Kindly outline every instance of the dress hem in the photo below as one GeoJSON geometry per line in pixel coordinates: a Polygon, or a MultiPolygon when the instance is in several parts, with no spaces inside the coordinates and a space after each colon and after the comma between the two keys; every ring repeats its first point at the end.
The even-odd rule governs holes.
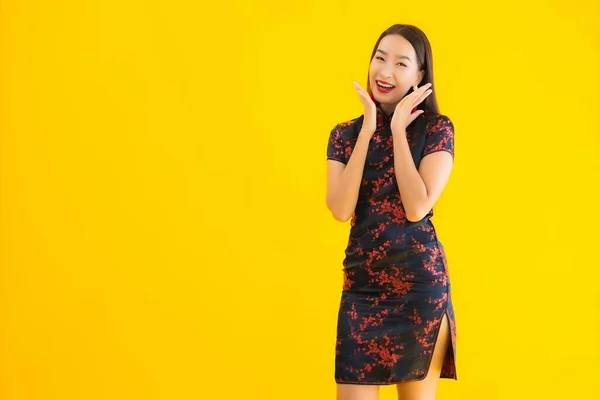
{"type": "Polygon", "coordinates": [[[347,384],[370,385],[391,385],[401,383],[416,381],[422,381],[428,376],[434,352],[438,342],[444,315],[445,314],[447,318],[450,340],[446,349],[442,363],[445,364],[447,353],[450,351],[452,358],[452,363],[454,367],[454,375],[440,375],[439,379],[446,379],[457,380],[456,365],[456,356],[455,358],[456,351],[454,347],[450,322],[450,316],[448,310],[448,302],[442,314],[435,336],[434,347],[429,358],[426,370],[422,377],[395,381],[390,382],[386,381],[373,382],[365,381],[346,381],[338,379],[334,379],[337,384],[347,384]]]}
{"type": "MultiPolygon", "coordinates": [[[[340,384],[344,384],[367,385],[390,385],[409,382],[419,381],[423,380],[427,377],[425,376],[422,378],[418,378],[388,382],[379,382],[357,381],[351,381],[335,380],[335,383],[340,384]]],[[[448,376],[441,377],[438,379],[458,380],[456,375],[452,377],[448,376]]]]}

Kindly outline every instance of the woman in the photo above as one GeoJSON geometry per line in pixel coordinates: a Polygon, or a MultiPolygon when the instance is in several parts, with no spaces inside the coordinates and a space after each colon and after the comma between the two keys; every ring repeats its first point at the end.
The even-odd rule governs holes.
{"type": "Polygon", "coordinates": [[[378,39],[372,53],[366,92],[358,83],[354,82],[365,112],[358,118],[336,125],[330,134],[327,151],[328,164],[327,205],[336,220],[345,221],[351,218],[351,229],[343,263],[344,281],[338,317],[335,370],[338,400],[377,400],[379,385],[396,384],[399,400],[434,399],[439,378],[457,379],[455,364],[456,334],[446,257],[431,220],[433,208],[449,178],[454,161],[454,128],[450,118],[439,113],[433,90],[432,56],[429,41],[423,32],[414,26],[397,24],[387,29],[378,39]]]}

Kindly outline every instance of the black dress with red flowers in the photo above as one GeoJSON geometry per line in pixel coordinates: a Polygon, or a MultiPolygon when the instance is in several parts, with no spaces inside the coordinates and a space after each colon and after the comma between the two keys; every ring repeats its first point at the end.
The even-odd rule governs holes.
{"type": "MultiPolygon", "coordinates": [[[[376,130],[370,142],[356,208],[351,220],[350,234],[343,262],[343,285],[338,317],[335,365],[335,381],[339,383],[378,384],[389,384],[426,378],[443,315],[447,313],[451,334],[451,342],[445,355],[440,378],[456,379],[456,325],[450,290],[447,258],[432,222],[433,209],[419,222],[412,222],[407,219],[394,172],[393,140],[390,126],[391,116],[387,116],[378,103],[376,130]]],[[[444,150],[454,156],[454,126],[447,116],[430,111],[426,111],[407,127],[407,138],[417,170],[422,159],[432,153],[444,150]]],[[[355,119],[336,125],[330,134],[327,150],[327,159],[348,163],[362,125],[363,115],[355,119]]]]}

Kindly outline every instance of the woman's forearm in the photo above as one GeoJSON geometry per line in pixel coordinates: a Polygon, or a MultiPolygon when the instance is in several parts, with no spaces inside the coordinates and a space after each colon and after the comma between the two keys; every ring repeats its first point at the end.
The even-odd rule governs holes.
{"type": "Polygon", "coordinates": [[[409,221],[419,221],[422,217],[421,203],[422,205],[427,198],[427,189],[416,167],[405,135],[395,135],[393,139],[394,159],[395,174],[398,187],[401,194],[402,201],[409,221]]]}
{"type": "Polygon", "coordinates": [[[327,205],[335,218],[340,221],[346,221],[351,218],[355,210],[358,199],[369,143],[372,135],[368,135],[361,132],[358,137],[357,141],[348,162],[331,193],[327,199],[327,205]]]}

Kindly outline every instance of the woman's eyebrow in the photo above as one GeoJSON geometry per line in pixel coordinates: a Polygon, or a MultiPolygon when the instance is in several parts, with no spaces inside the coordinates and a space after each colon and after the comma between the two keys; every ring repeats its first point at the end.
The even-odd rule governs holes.
{"type": "MultiPolygon", "coordinates": [[[[399,58],[403,58],[408,60],[411,61],[409,57],[404,55],[398,55],[395,57],[399,58]]],[[[388,53],[386,51],[379,49],[378,48],[377,52],[381,52],[383,54],[387,56],[388,53]]]]}

